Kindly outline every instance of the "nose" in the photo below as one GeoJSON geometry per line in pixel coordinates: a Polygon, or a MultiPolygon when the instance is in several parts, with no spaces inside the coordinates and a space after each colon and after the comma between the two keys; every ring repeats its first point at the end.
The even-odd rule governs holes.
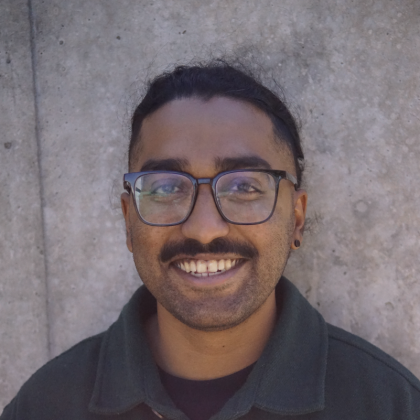
{"type": "Polygon", "coordinates": [[[229,232],[229,225],[220,215],[214,201],[210,185],[200,185],[199,187],[197,199],[193,210],[190,216],[182,225],[182,231],[183,235],[189,238],[197,240],[202,243],[205,244],[209,243],[216,238],[226,236],[229,232]]]}

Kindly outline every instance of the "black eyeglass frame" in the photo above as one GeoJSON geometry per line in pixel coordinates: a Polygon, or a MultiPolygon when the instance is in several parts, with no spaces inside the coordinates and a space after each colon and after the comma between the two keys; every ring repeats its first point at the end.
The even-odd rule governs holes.
{"type": "Polygon", "coordinates": [[[297,180],[294,176],[287,172],[282,170],[258,169],[240,169],[221,172],[213,178],[194,178],[190,173],[175,171],[150,171],[126,173],[123,178],[123,185],[125,190],[132,195],[136,211],[138,216],[142,222],[148,225],[161,227],[174,226],[184,223],[190,216],[194,209],[198,194],[198,186],[205,184],[211,185],[212,193],[215,204],[220,215],[226,222],[237,225],[255,225],[264,223],[272,217],[277,203],[279,184],[282,178],[288,180],[294,185],[295,190],[298,190],[297,180]],[[275,197],[273,207],[268,217],[261,221],[253,223],[243,223],[233,222],[225,216],[222,209],[218,198],[216,194],[216,186],[217,182],[222,176],[237,172],[262,172],[271,175],[274,179],[276,183],[275,192],[275,197]],[[135,198],[134,189],[135,184],[138,178],[145,175],[157,173],[164,173],[181,175],[189,178],[193,185],[193,194],[190,207],[185,217],[179,222],[168,224],[159,224],[147,222],[140,214],[135,198]]]}

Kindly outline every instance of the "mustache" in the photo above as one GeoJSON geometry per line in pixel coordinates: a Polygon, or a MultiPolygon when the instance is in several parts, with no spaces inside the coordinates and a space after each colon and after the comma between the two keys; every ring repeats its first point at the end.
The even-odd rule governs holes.
{"type": "Polygon", "coordinates": [[[183,241],[171,242],[164,244],[160,253],[160,259],[163,264],[178,256],[189,256],[193,257],[201,253],[211,254],[232,253],[239,255],[245,259],[257,258],[259,254],[257,249],[248,243],[229,240],[225,238],[217,238],[207,244],[203,244],[197,240],[193,239],[187,239],[183,241]]]}

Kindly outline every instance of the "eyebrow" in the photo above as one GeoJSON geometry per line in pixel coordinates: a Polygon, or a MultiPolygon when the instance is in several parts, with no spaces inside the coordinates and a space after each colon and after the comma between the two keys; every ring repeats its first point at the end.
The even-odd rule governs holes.
{"type": "Polygon", "coordinates": [[[145,162],[141,168],[141,171],[151,171],[164,170],[171,171],[186,172],[190,165],[187,159],[173,158],[167,159],[160,159],[162,160],[154,159],[150,159],[145,162]]]}
{"type": "Polygon", "coordinates": [[[272,169],[271,165],[264,159],[258,156],[254,155],[248,155],[250,156],[245,156],[222,158],[216,158],[215,163],[216,169],[220,172],[239,169],[246,169],[244,168],[253,169],[272,169]]]}

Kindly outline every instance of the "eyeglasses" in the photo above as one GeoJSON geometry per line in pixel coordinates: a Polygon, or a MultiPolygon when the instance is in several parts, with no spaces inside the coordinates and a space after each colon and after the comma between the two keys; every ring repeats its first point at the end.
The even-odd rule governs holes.
{"type": "Polygon", "coordinates": [[[180,224],[186,221],[192,212],[197,198],[198,186],[204,184],[211,185],[214,201],[221,216],[224,220],[232,224],[245,225],[251,225],[263,223],[272,216],[277,202],[279,184],[282,178],[293,183],[297,190],[297,180],[293,175],[281,170],[275,170],[247,169],[222,172],[213,178],[195,178],[191,175],[183,172],[167,171],[153,171],[129,173],[124,175],[124,189],[133,195],[137,213],[140,219],[146,224],[154,226],[172,226],[180,224]]]}

